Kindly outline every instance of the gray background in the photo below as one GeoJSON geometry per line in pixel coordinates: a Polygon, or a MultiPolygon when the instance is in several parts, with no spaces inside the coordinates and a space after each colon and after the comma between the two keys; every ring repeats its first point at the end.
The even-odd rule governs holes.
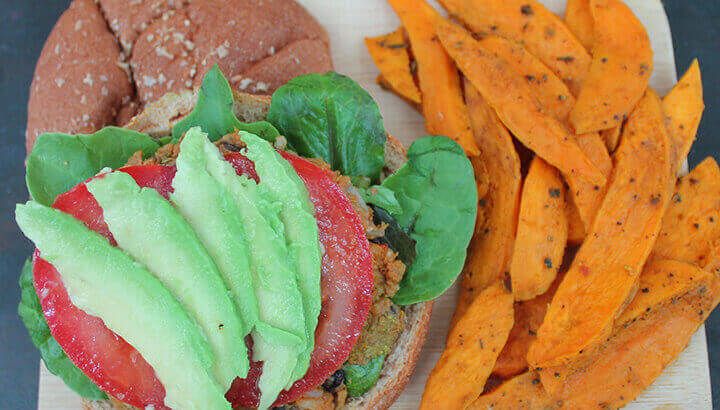
{"type": "MultiPolygon", "coordinates": [[[[0,158],[0,251],[0,409],[36,409],[38,365],[38,355],[16,313],[19,294],[17,283],[20,267],[31,250],[30,244],[22,238],[13,220],[13,204],[26,200],[27,196],[24,180],[23,160],[25,155],[24,141],[27,95],[35,63],[47,36],[58,16],[67,6],[69,0],[0,0],[0,122],[0,137],[2,141],[0,158]]],[[[720,159],[720,137],[716,136],[720,123],[720,0],[664,0],[673,34],[677,66],[681,74],[695,56],[699,58],[704,76],[706,110],[700,130],[699,139],[690,154],[691,167],[710,154],[720,159]]],[[[709,319],[707,333],[711,365],[714,408],[720,409],[720,311],[716,311],[709,319]]]]}

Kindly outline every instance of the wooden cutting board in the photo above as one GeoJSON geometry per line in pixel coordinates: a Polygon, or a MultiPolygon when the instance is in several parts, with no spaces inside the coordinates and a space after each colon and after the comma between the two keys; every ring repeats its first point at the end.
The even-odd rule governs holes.
{"type": "MultiPolygon", "coordinates": [[[[384,0],[299,0],[326,28],[330,36],[336,71],[349,75],[372,94],[380,106],[387,130],[408,145],[415,139],[425,134],[422,117],[412,108],[395,96],[381,89],[374,81],[378,73],[364,47],[363,38],[389,32],[395,29],[399,23],[394,13],[384,0]]],[[[711,392],[705,331],[702,327],[692,339],[687,349],[646,392],[626,408],[636,409],[711,409],[711,392]]],[[[648,29],[655,55],[655,70],[650,84],[662,95],[677,81],[670,28],[660,0],[626,0],[648,29]]],[[[428,337],[415,372],[408,386],[392,409],[417,409],[427,376],[441,353],[456,298],[456,289],[452,288],[436,302],[428,337]]],[[[49,373],[41,363],[38,408],[43,410],[58,409],[80,409],[80,399],[58,379],[49,373]]],[[[556,13],[562,14],[566,0],[540,0],[556,13]]]]}

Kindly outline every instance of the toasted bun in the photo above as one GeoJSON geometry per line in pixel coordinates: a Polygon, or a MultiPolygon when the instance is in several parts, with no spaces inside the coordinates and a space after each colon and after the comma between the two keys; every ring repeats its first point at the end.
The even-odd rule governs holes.
{"type": "Polygon", "coordinates": [[[139,1],[117,0],[73,0],[69,8],[59,19],[49,36],[38,61],[30,91],[26,140],[28,153],[38,135],[47,131],[75,133],[94,131],[106,125],[123,125],[148,103],[170,92],[180,93],[197,87],[207,70],[217,63],[230,80],[233,88],[255,94],[271,94],[278,86],[299,75],[314,72],[324,72],[332,69],[327,33],[303,7],[291,0],[154,0],[139,1]]]}
{"type": "MultiPolygon", "coordinates": [[[[380,378],[373,388],[362,396],[348,401],[345,407],[356,410],[363,409],[373,410],[389,408],[400,395],[410,379],[425,341],[432,311],[433,301],[412,305],[405,308],[406,318],[404,329],[393,349],[386,359],[380,378]]],[[[178,94],[169,93],[157,101],[147,105],[146,109],[129,121],[125,127],[157,136],[169,135],[173,124],[190,112],[194,106],[195,98],[191,92],[187,91],[178,94]]],[[[265,119],[270,101],[270,97],[253,95],[236,92],[234,110],[239,119],[246,122],[252,122],[265,119]]],[[[386,172],[390,173],[395,171],[407,161],[406,151],[402,143],[392,136],[388,136],[385,149],[386,172]]],[[[114,400],[98,401],[83,400],[83,408],[90,410],[112,409],[121,410],[132,408],[114,400]]]]}

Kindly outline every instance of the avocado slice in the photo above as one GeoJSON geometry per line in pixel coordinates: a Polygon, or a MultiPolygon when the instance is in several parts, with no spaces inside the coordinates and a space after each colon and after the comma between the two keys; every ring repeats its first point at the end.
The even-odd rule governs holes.
{"type": "Polygon", "coordinates": [[[34,242],[44,258],[54,265],[60,274],[73,303],[86,312],[103,320],[107,327],[129,342],[152,367],[166,391],[165,404],[172,408],[197,408],[230,409],[230,405],[224,398],[224,390],[213,377],[212,365],[215,360],[211,349],[200,330],[175,298],[156,277],[119,249],[111,246],[107,240],[69,215],[31,201],[16,207],[16,220],[25,235],[34,242]]]}
{"type": "Polygon", "coordinates": [[[320,286],[321,268],[321,252],[317,222],[314,215],[314,208],[305,185],[293,168],[267,141],[246,132],[240,132],[241,140],[247,145],[246,156],[255,163],[255,169],[260,179],[259,188],[261,195],[271,202],[280,204],[280,218],[285,227],[285,239],[303,298],[303,309],[305,316],[305,332],[308,343],[293,372],[293,381],[299,379],[306,373],[314,346],[314,336],[321,307],[321,290],[320,286]]]}
{"type": "Polygon", "coordinates": [[[178,210],[192,227],[215,262],[228,288],[243,321],[243,337],[249,334],[259,317],[258,302],[255,296],[252,276],[250,272],[249,246],[243,222],[234,200],[228,191],[213,178],[206,169],[207,155],[215,155],[220,162],[220,155],[217,149],[208,142],[208,136],[196,126],[188,130],[180,144],[180,153],[176,161],[177,171],[172,182],[174,192],[169,196],[178,210]]]}
{"type": "MultiPolygon", "coordinates": [[[[249,366],[247,350],[243,341],[243,324],[217,267],[191,227],[174,207],[154,189],[139,187],[130,175],[116,171],[90,181],[86,184],[89,191],[102,207],[105,220],[119,247],[153,273],[175,296],[203,331],[215,355],[214,372],[217,382],[227,390],[236,377],[246,377],[249,366]]],[[[218,212],[209,208],[207,212],[218,212]]]]}
{"type": "Polygon", "coordinates": [[[268,201],[260,194],[258,185],[252,180],[244,176],[238,176],[232,166],[221,157],[217,149],[205,138],[205,143],[206,170],[233,198],[249,242],[251,274],[259,309],[259,319],[252,333],[254,360],[263,361],[263,372],[259,381],[261,396],[259,408],[268,408],[283,389],[294,381],[293,372],[299,356],[306,348],[308,342],[305,327],[305,320],[301,295],[285,240],[285,227],[279,217],[280,205],[268,201]]]}

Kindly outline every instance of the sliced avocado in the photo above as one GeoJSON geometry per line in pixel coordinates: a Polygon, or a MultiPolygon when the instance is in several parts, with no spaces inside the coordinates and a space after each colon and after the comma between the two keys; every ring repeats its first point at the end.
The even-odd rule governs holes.
{"type": "Polygon", "coordinates": [[[214,374],[221,386],[227,390],[235,377],[246,377],[249,366],[246,345],[242,343],[244,326],[217,267],[191,227],[167,200],[153,189],[139,187],[131,176],[122,172],[113,172],[87,182],[87,188],[102,207],[105,220],[120,248],[146,267],[168,288],[202,329],[215,355],[214,374]]]}
{"type": "Polygon", "coordinates": [[[268,142],[254,135],[240,131],[241,139],[247,146],[246,154],[255,164],[255,169],[260,179],[259,192],[270,202],[280,204],[280,217],[285,227],[285,239],[303,298],[303,306],[306,322],[305,332],[308,343],[293,372],[293,381],[300,378],[306,373],[314,346],[314,336],[321,307],[321,290],[320,286],[321,268],[321,252],[317,222],[314,216],[314,208],[305,185],[293,168],[268,142]]]}
{"type": "Polygon", "coordinates": [[[240,214],[232,195],[209,174],[206,168],[207,156],[215,155],[217,161],[222,161],[219,151],[209,143],[207,135],[201,131],[199,127],[193,127],[187,131],[180,145],[180,153],[176,161],[177,172],[172,183],[174,191],[170,197],[178,210],[192,227],[215,262],[236,305],[243,321],[243,336],[250,333],[258,319],[258,303],[255,296],[250,266],[248,241],[240,214]],[[211,150],[206,154],[205,150],[208,145],[211,150]]]}
{"type": "Polygon", "coordinates": [[[285,228],[279,216],[281,205],[267,201],[260,193],[258,185],[252,180],[244,176],[238,176],[232,166],[220,157],[216,147],[205,141],[206,169],[233,197],[248,238],[250,251],[250,264],[254,287],[259,309],[259,320],[253,332],[254,348],[254,359],[264,361],[263,370],[259,383],[261,394],[260,408],[267,408],[274,402],[279,392],[295,381],[292,376],[296,360],[305,349],[308,342],[307,338],[301,292],[298,287],[293,262],[290,258],[285,239],[285,228]]]}
{"type": "Polygon", "coordinates": [[[42,256],[57,269],[74,304],[89,314],[101,318],[108,327],[131,344],[153,368],[166,391],[165,404],[173,408],[193,408],[230,409],[230,404],[225,400],[223,387],[218,384],[212,373],[212,365],[215,360],[211,349],[200,330],[168,289],[152,274],[119,249],[111,246],[107,240],[69,215],[32,201],[16,207],[16,221],[25,234],[35,243],[42,256]]]}

